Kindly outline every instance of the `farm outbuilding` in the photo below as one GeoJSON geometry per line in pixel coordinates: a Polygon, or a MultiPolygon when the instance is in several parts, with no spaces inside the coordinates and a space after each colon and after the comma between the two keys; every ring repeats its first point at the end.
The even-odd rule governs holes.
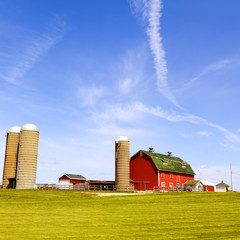
{"type": "Polygon", "coordinates": [[[78,183],[84,183],[86,182],[86,178],[81,175],[73,174],[68,174],[66,173],[60,177],[59,180],[59,185],[72,185],[78,183]]]}
{"type": "Polygon", "coordinates": [[[204,187],[203,183],[199,180],[189,180],[185,182],[184,185],[185,186],[187,190],[194,191],[204,191],[204,187]]]}
{"type": "Polygon", "coordinates": [[[188,180],[194,180],[194,176],[195,174],[191,167],[188,163],[184,161],[180,158],[172,156],[171,151],[166,155],[154,152],[153,148],[149,148],[149,151],[140,150],[130,158],[130,177],[131,185],[133,185],[136,190],[153,190],[154,187],[163,188],[174,188],[181,187],[188,180]]]}
{"type": "Polygon", "coordinates": [[[215,185],[217,185],[208,181],[200,181],[203,183],[204,191],[213,192],[215,192],[215,185]]]}
{"type": "Polygon", "coordinates": [[[225,184],[222,180],[221,183],[217,184],[216,187],[216,192],[227,192],[229,187],[229,185],[225,184]]]}

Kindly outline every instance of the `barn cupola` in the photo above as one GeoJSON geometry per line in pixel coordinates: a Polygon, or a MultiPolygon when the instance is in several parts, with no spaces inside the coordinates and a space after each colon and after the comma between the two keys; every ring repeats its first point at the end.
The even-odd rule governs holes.
{"type": "Polygon", "coordinates": [[[153,147],[149,147],[149,152],[154,153],[153,147]]]}
{"type": "Polygon", "coordinates": [[[172,152],[169,151],[168,154],[169,157],[172,157],[172,152]]]}

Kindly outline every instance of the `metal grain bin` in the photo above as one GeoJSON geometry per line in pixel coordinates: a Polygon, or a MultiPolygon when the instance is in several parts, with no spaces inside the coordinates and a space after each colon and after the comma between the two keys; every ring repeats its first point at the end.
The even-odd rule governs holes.
{"type": "Polygon", "coordinates": [[[115,182],[116,190],[119,191],[129,191],[129,180],[130,182],[129,174],[130,176],[129,169],[129,148],[130,144],[128,138],[125,136],[120,136],[116,139],[115,144],[115,182]]]}
{"type": "Polygon", "coordinates": [[[9,129],[7,133],[6,144],[5,157],[3,175],[3,188],[15,188],[16,171],[18,155],[18,151],[20,134],[21,127],[17,126],[14,126],[9,129]]]}
{"type": "Polygon", "coordinates": [[[37,127],[33,124],[25,124],[21,129],[20,138],[20,142],[18,159],[17,170],[16,185],[16,189],[33,189],[36,182],[37,161],[38,153],[38,149],[39,131],[37,127]]]}

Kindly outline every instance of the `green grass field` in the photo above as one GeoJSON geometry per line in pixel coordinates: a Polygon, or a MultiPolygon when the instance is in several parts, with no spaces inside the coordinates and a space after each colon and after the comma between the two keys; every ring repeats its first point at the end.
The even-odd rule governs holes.
{"type": "Polygon", "coordinates": [[[240,239],[240,193],[171,193],[130,196],[99,197],[81,193],[77,191],[55,191],[21,190],[0,190],[0,239],[12,239],[16,240],[21,239],[111,239],[181,239],[240,239]]]}

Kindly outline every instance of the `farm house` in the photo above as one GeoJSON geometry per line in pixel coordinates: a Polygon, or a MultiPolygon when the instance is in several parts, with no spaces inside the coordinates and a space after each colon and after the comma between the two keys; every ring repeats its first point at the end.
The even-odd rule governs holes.
{"type": "Polygon", "coordinates": [[[136,190],[153,190],[154,187],[165,188],[172,188],[181,187],[188,180],[194,180],[194,176],[195,174],[191,167],[188,163],[177,157],[172,156],[171,151],[166,155],[153,152],[153,148],[149,148],[149,151],[140,150],[130,158],[130,181],[136,190]]]}

